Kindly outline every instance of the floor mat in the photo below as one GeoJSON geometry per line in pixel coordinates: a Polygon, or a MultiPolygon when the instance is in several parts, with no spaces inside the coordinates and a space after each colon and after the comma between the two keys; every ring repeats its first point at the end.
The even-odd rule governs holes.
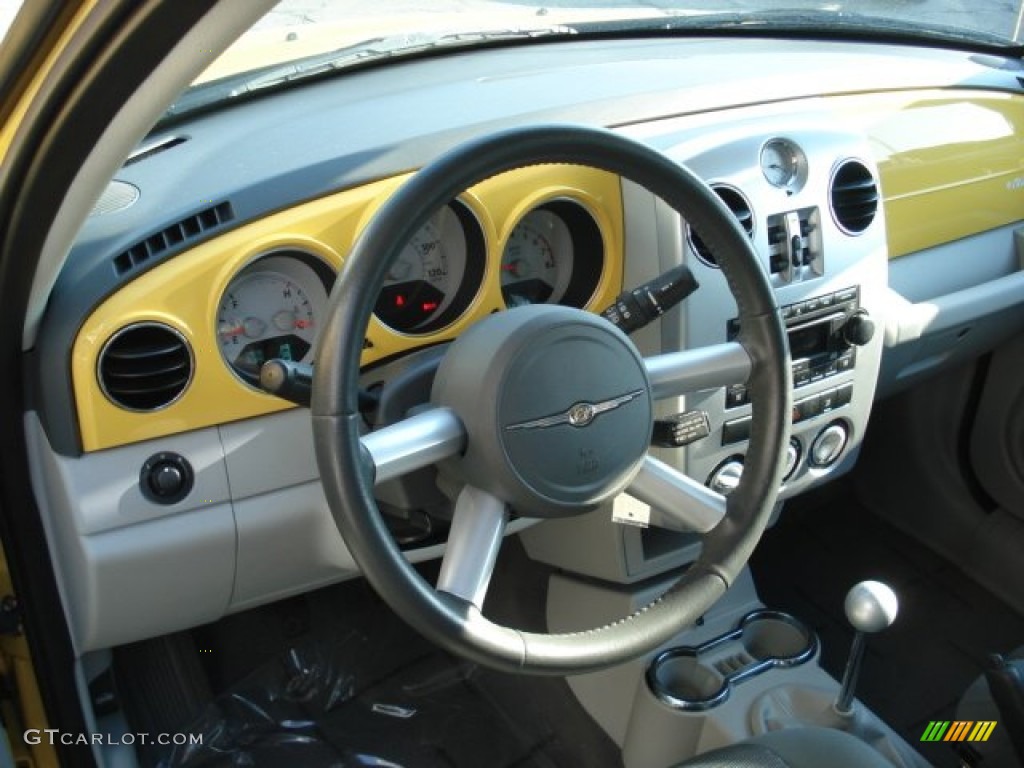
{"type": "Polygon", "coordinates": [[[202,655],[218,696],[188,732],[204,734],[202,747],[180,748],[160,762],[164,768],[301,765],[310,768],[373,766],[380,768],[553,768],[576,765],[616,768],[622,764],[618,749],[579,706],[563,679],[531,678],[494,672],[440,651],[397,618],[362,581],[345,584],[225,620],[196,632],[198,646],[211,649],[202,655]]]}
{"type": "Polygon", "coordinates": [[[900,613],[893,627],[869,639],[857,696],[938,767],[960,765],[950,745],[919,742],[930,720],[954,720],[957,700],[982,671],[984,659],[991,652],[1008,652],[1024,644],[1024,618],[961,573],[957,567],[861,507],[844,483],[837,483],[788,504],[780,522],[765,535],[751,562],[761,599],[771,607],[789,611],[815,628],[822,643],[822,664],[837,680],[842,674],[852,635],[842,609],[846,591],[859,580],[876,579],[889,583],[900,597],[900,613]]]}

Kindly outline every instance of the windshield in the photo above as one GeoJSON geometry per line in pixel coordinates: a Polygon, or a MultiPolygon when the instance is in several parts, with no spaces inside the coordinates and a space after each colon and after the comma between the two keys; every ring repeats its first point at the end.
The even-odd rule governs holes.
{"type": "Polygon", "coordinates": [[[721,0],[554,0],[542,4],[519,0],[359,0],[283,0],[204,72],[195,85],[257,71],[266,81],[246,85],[249,90],[327,68],[336,69],[381,57],[420,52],[427,48],[481,44],[511,36],[590,34],[632,30],[687,30],[820,31],[826,33],[858,33],[1010,46],[1019,39],[1024,0],[721,0]],[[320,55],[320,59],[290,72],[267,69],[320,55]],[[341,54],[336,61],[322,58],[333,51],[341,54]]]}
{"type": "MultiPolygon", "coordinates": [[[[282,0],[207,68],[165,115],[165,120],[233,98],[298,80],[368,63],[447,48],[463,48],[504,42],[620,34],[624,32],[699,34],[705,30],[718,33],[811,34],[1007,47],[1015,45],[1021,36],[1024,0],[741,0],[552,0],[543,4],[521,0],[327,0],[282,0]]],[[[6,31],[21,0],[0,0],[0,36],[6,31]]]]}

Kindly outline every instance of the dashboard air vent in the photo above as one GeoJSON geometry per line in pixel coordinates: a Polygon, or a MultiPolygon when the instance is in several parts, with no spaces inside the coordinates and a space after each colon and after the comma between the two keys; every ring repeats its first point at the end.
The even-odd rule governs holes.
{"type": "Polygon", "coordinates": [[[841,229],[849,234],[856,235],[863,233],[871,224],[877,212],[879,199],[879,194],[876,182],[869,169],[861,161],[849,160],[840,165],[833,177],[830,192],[830,203],[835,220],[841,229]]]}
{"type": "Polygon", "coordinates": [[[159,231],[132,246],[113,258],[116,273],[122,275],[150,259],[172,248],[197,238],[201,235],[234,219],[234,212],[230,202],[224,202],[198,212],[159,231]]]}
{"type": "Polygon", "coordinates": [[[179,398],[191,382],[193,362],[191,350],[183,336],[168,326],[156,323],[138,323],[123,328],[108,340],[101,352],[98,365],[98,377],[103,392],[111,402],[128,410],[145,412],[158,410],[169,405],[179,398]]]}
{"type": "MultiPolygon", "coordinates": [[[[722,186],[714,186],[713,190],[731,211],[749,237],[753,235],[754,227],[754,219],[752,209],[744,196],[732,187],[722,186]]],[[[695,230],[691,227],[689,231],[691,245],[700,259],[710,266],[717,267],[716,259],[695,230]]]]}

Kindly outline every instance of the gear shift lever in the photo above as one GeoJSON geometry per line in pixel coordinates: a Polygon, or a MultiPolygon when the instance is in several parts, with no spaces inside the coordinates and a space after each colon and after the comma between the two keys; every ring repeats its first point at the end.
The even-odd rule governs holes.
{"type": "Polygon", "coordinates": [[[840,691],[833,706],[836,712],[844,717],[850,715],[853,710],[852,704],[863,658],[866,634],[877,632],[890,626],[896,618],[898,611],[898,598],[890,586],[878,581],[863,581],[853,586],[847,594],[844,605],[846,617],[856,631],[845,670],[840,691]]]}

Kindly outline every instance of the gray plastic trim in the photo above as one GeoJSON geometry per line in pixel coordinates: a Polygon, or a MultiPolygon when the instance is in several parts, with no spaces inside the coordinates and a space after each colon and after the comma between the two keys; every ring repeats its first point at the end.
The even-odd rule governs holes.
{"type": "Polygon", "coordinates": [[[151,444],[92,454],[78,461],[54,453],[37,418],[30,412],[24,422],[31,456],[33,488],[40,508],[75,650],[80,653],[162,634],[220,618],[227,608],[235,575],[235,522],[227,492],[226,474],[215,430],[178,436],[160,444],[188,456],[196,471],[196,487],[186,500],[166,507],[146,501],[138,488],[138,468],[155,447],[151,444]]]}

